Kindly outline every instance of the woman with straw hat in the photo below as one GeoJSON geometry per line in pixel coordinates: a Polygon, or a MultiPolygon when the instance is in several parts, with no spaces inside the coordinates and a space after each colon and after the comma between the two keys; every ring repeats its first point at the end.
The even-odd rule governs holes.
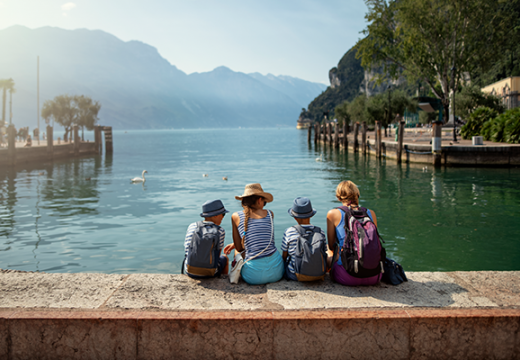
{"type": "Polygon", "coordinates": [[[284,267],[282,258],[275,245],[273,215],[272,211],[264,209],[265,204],[273,201],[273,197],[271,193],[264,192],[260,184],[256,183],[246,185],[243,195],[234,197],[242,203],[243,211],[235,212],[232,216],[232,221],[233,239],[235,250],[241,253],[244,258],[244,264],[241,271],[242,278],[249,284],[253,285],[270,283],[278,281],[282,278],[284,271],[284,267]]]}

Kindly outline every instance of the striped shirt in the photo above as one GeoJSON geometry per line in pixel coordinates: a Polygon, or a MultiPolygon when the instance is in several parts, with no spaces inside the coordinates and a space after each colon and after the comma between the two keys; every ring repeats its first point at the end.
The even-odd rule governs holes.
{"type": "MultiPolygon", "coordinates": [[[[188,253],[192,239],[193,233],[196,231],[197,227],[197,222],[193,222],[195,223],[190,224],[187,230],[184,244],[185,250],[185,258],[187,258],[188,253]]],[[[219,226],[218,225],[219,229],[220,238],[219,245],[219,251],[223,250],[225,238],[225,229],[219,226]]],[[[214,223],[210,221],[203,221],[204,224],[208,224],[209,225],[213,224],[214,226],[214,223]]],[[[187,265],[185,261],[184,268],[184,272],[187,273],[187,265]]]]}
{"type": "MultiPolygon", "coordinates": [[[[294,227],[290,227],[286,229],[283,238],[281,248],[282,252],[288,252],[288,269],[291,273],[295,274],[295,256],[297,241],[300,235],[299,231],[294,227]]],[[[320,228],[322,234],[324,238],[324,243],[325,249],[328,249],[326,243],[326,239],[324,231],[320,228]]],[[[305,229],[311,229],[315,226],[308,224],[310,225],[300,225],[305,229]]]]}
{"type": "MultiPolygon", "coordinates": [[[[268,215],[263,218],[257,219],[249,218],[248,223],[248,227],[244,242],[246,253],[245,261],[252,257],[256,259],[266,257],[271,255],[277,251],[274,240],[274,232],[272,228],[275,225],[271,223],[271,217],[268,215]],[[262,255],[255,256],[260,253],[262,255]]],[[[238,213],[240,220],[238,228],[239,233],[242,237],[245,228],[244,225],[245,215],[243,211],[239,211],[238,213]]]]}

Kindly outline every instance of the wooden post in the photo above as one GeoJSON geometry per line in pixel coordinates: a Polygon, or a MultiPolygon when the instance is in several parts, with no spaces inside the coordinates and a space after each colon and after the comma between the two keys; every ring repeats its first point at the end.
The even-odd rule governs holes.
{"type": "Polygon", "coordinates": [[[314,143],[316,144],[318,140],[319,125],[320,124],[316,123],[312,126],[314,126],[314,143]]]}
{"type": "Polygon", "coordinates": [[[330,123],[326,123],[325,126],[325,143],[330,144],[330,136],[331,132],[330,123]]]}
{"type": "Polygon", "coordinates": [[[432,146],[433,160],[433,164],[436,168],[437,167],[441,165],[442,138],[442,123],[440,122],[435,122],[434,124],[433,122],[432,135],[432,146]]]}
{"type": "Polygon", "coordinates": [[[102,153],[102,149],[101,132],[102,130],[100,126],[95,126],[94,130],[95,140],[95,147],[97,155],[102,153]]]}
{"type": "Polygon", "coordinates": [[[382,149],[381,148],[382,139],[381,138],[381,125],[379,121],[376,121],[375,123],[376,141],[376,156],[379,158],[381,158],[382,149]]]}
{"type": "Polygon", "coordinates": [[[52,160],[53,158],[53,127],[49,125],[46,127],[47,137],[47,156],[49,160],[52,160]]]}
{"type": "Polygon", "coordinates": [[[404,121],[400,121],[398,127],[399,128],[395,130],[398,132],[397,147],[397,162],[399,165],[402,161],[402,150],[403,146],[404,126],[404,121]]]}
{"type": "Polygon", "coordinates": [[[353,148],[354,152],[358,152],[359,150],[359,142],[358,138],[359,132],[359,122],[356,122],[354,125],[354,139],[353,148]]]}
{"type": "Polygon", "coordinates": [[[73,127],[74,143],[74,155],[77,156],[79,155],[80,140],[79,133],[79,129],[78,125],[74,125],[73,127]]]}
{"type": "Polygon", "coordinates": [[[366,121],[363,121],[362,126],[362,151],[363,155],[366,155],[367,149],[367,125],[366,121]]]}
{"type": "Polygon", "coordinates": [[[15,165],[16,163],[16,130],[13,124],[10,124],[7,129],[8,141],[8,151],[9,161],[10,165],[15,165]]]}
{"type": "Polygon", "coordinates": [[[105,136],[105,144],[106,154],[113,153],[113,148],[112,131],[112,127],[105,126],[104,128],[105,136]]]}
{"type": "Polygon", "coordinates": [[[346,119],[343,123],[343,147],[348,150],[348,125],[346,119]]]}
{"type": "Polygon", "coordinates": [[[307,138],[308,143],[310,143],[311,140],[312,126],[313,125],[309,124],[307,138]]]}
{"type": "Polygon", "coordinates": [[[339,146],[339,136],[338,125],[336,121],[334,124],[334,131],[333,144],[334,148],[338,148],[339,146]]]}

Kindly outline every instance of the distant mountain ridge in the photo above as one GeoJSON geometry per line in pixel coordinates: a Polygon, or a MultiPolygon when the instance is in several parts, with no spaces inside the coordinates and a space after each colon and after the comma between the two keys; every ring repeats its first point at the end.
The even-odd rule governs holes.
{"type": "Polygon", "coordinates": [[[17,91],[13,96],[13,122],[18,126],[29,126],[34,129],[36,122],[36,57],[40,56],[40,108],[44,101],[61,94],[83,94],[101,102],[100,123],[124,129],[149,128],[248,127],[267,127],[281,125],[293,126],[301,109],[324,90],[327,86],[290,77],[235,72],[225,67],[219,67],[210,72],[186,74],[164,59],[154,47],[138,41],[125,42],[112,35],[100,30],[66,30],[50,27],[44,27],[32,30],[22,26],[13,26],[0,31],[0,48],[4,50],[0,59],[0,78],[14,78],[17,91]]]}

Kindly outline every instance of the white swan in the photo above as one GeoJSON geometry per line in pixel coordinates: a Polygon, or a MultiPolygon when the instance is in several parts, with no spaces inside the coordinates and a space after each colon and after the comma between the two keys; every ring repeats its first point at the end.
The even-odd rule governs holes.
{"type": "Polygon", "coordinates": [[[316,158],[315,161],[319,162],[325,160],[323,158],[323,154],[321,154],[320,157],[316,158]]]}
{"type": "Polygon", "coordinates": [[[136,183],[144,182],[143,183],[146,181],[145,176],[144,174],[148,172],[145,170],[143,170],[141,179],[140,177],[136,177],[132,179],[131,178],[131,182],[136,183]]]}

